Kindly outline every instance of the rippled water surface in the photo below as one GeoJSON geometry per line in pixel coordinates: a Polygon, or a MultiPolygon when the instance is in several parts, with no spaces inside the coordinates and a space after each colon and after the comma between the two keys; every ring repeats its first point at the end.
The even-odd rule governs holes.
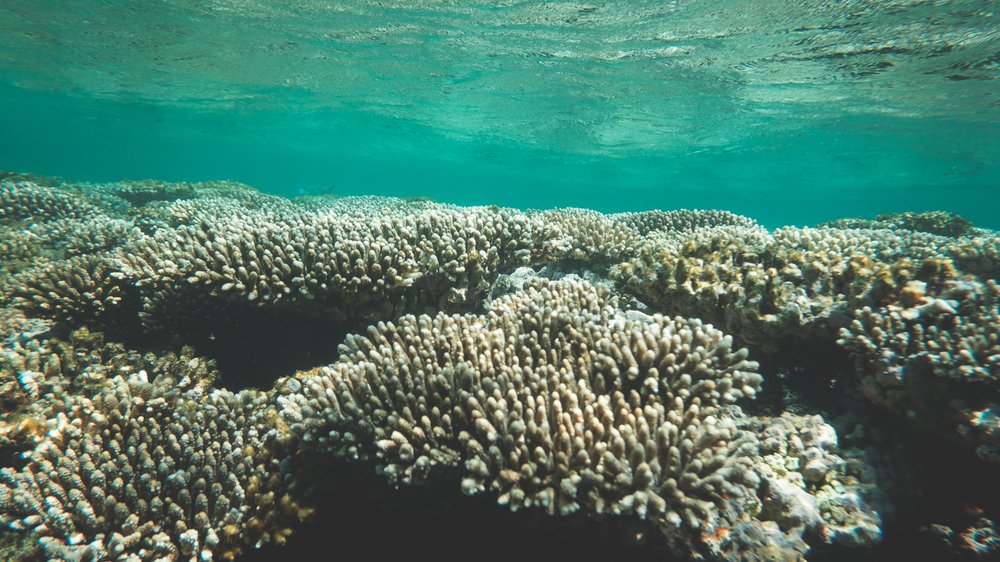
{"type": "Polygon", "coordinates": [[[523,207],[580,206],[606,210],[713,206],[752,215],[768,224],[807,224],[839,216],[937,208],[963,212],[981,226],[1000,227],[1000,88],[1000,29],[994,1],[796,1],[446,2],[442,1],[358,2],[229,0],[160,2],[5,0],[0,6],[0,167],[88,180],[150,177],[183,180],[231,178],[284,194],[327,192],[427,196],[456,203],[491,203],[523,207]]]}

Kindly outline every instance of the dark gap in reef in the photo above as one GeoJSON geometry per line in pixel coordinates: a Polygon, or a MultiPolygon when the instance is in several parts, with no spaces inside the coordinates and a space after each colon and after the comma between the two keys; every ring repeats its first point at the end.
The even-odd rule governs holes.
{"type": "MultiPolygon", "coordinates": [[[[152,329],[144,327],[140,321],[138,301],[127,294],[127,305],[112,315],[107,315],[87,324],[91,330],[102,332],[109,342],[117,342],[140,352],[167,353],[189,345],[198,355],[215,361],[220,377],[216,385],[233,391],[248,388],[269,390],[277,379],[334,362],[338,356],[338,348],[347,334],[362,331],[368,324],[345,322],[329,317],[304,315],[301,311],[249,306],[220,306],[206,302],[196,316],[188,312],[174,316],[169,314],[164,317],[165,325],[152,329]]],[[[51,335],[65,339],[77,326],[58,322],[51,335]]],[[[193,306],[189,300],[184,311],[193,306]]]]}
{"type": "Polygon", "coordinates": [[[496,494],[487,492],[474,496],[463,495],[456,477],[421,485],[403,485],[395,489],[367,463],[309,461],[312,469],[322,476],[305,480],[322,483],[323,488],[308,495],[309,502],[318,508],[283,546],[271,545],[243,554],[236,562],[274,562],[286,560],[330,561],[348,559],[385,560],[485,561],[508,560],[524,562],[562,560],[581,562],[633,561],[682,562],[659,544],[637,544],[629,539],[629,523],[613,516],[599,522],[581,515],[551,516],[535,510],[510,511],[508,507],[497,504],[496,494]]]}
{"type": "Polygon", "coordinates": [[[182,329],[170,328],[172,333],[180,335],[180,344],[192,346],[199,354],[215,360],[221,375],[217,385],[232,390],[248,388],[268,390],[278,378],[293,375],[296,371],[309,369],[329,364],[337,359],[339,345],[347,334],[364,328],[354,325],[348,325],[329,318],[305,316],[295,311],[268,309],[246,306],[228,308],[215,314],[206,315],[202,322],[189,324],[182,329]]]}
{"type": "Polygon", "coordinates": [[[755,400],[741,402],[745,412],[752,414],[780,415],[781,411],[798,410],[813,412],[824,411],[836,414],[844,410],[841,398],[855,384],[854,365],[849,355],[835,341],[819,342],[805,342],[791,341],[771,353],[754,353],[752,345],[749,358],[760,363],[759,371],[764,377],[761,391],[755,400]]]}

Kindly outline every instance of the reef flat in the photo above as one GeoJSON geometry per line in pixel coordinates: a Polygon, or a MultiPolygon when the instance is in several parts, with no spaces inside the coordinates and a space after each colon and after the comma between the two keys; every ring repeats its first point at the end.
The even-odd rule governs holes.
{"type": "Polygon", "coordinates": [[[488,525],[503,520],[564,539],[576,529],[600,530],[593,559],[836,560],[932,553],[938,559],[982,559],[1000,552],[994,522],[1000,503],[1000,344],[1000,237],[948,212],[907,213],[772,230],[728,211],[671,210],[606,215],[583,209],[528,210],[455,206],[419,199],[318,196],[286,200],[233,182],[173,183],[153,181],[88,184],[4,173],[0,182],[0,509],[6,558],[21,560],[260,560],[303,555],[311,533],[336,538],[342,526],[322,523],[333,513],[350,514],[359,494],[341,483],[363,481],[385,520],[436,521],[441,510],[488,525]]]}

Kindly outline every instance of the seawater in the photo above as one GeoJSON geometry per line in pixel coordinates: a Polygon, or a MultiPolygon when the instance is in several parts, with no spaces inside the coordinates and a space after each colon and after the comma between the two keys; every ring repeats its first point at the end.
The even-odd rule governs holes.
{"type": "MultiPolygon", "coordinates": [[[[408,313],[486,315],[507,290],[571,273],[610,286],[612,271],[644,272],[613,278],[624,298],[613,328],[629,325],[633,345],[644,326],[676,311],[666,292],[694,319],[750,326],[741,336],[764,379],[758,401],[743,412],[763,429],[818,415],[808,432],[817,449],[771,455],[784,478],[745,492],[769,496],[760,522],[782,521],[777,545],[747,531],[685,527],[699,548],[732,537],[732,559],[802,559],[798,536],[808,526],[809,560],[986,560],[1000,551],[1000,488],[996,487],[1000,420],[997,336],[1000,208],[1000,35],[995,0],[554,1],[3,0],[0,5],[0,195],[12,200],[0,211],[0,559],[100,559],[106,520],[90,525],[89,500],[126,523],[125,502],[146,509],[121,466],[139,466],[141,492],[187,504],[180,513],[203,530],[142,528],[155,547],[188,547],[182,559],[217,560],[322,560],[356,550],[374,558],[619,560],[661,558],[665,539],[634,520],[581,513],[562,519],[498,508],[495,490],[465,498],[466,482],[401,488],[368,465],[398,437],[366,444],[370,463],[355,463],[349,446],[312,466],[316,436],[293,431],[283,445],[277,408],[241,429],[266,438],[256,447],[228,437],[217,448],[243,463],[278,455],[261,478],[244,468],[221,497],[267,499],[210,522],[186,487],[165,490],[151,468],[169,487],[189,476],[162,459],[160,422],[176,412],[216,427],[235,423],[215,406],[231,391],[299,393],[308,380],[352,372],[344,334],[375,334],[408,313]],[[979,230],[950,215],[935,215],[970,234],[949,239],[908,231],[824,231],[852,249],[850,256],[808,252],[808,235],[790,228],[766,244],[757,229],[724,229],[673,247],[657,232],[636,248],[595,249],[592,264],[544,228],[514,256],[543,241],[535,272],[491,265],[490,240],[462,243],[461,262],[427,252],[451,217],[468,229],[506,211],[429,206],[445,219],[418,217],[424,198],[444,203],[540,209],[577,206],[607,213],[653,209],[722,209],[750,217],[769,229],[907,211],[947,210],[969,218],[979,230]],[[111,375],[127,375],[139,394],[152,381],[163,395],[121,402],[139,429],[94,447],[113,452],[96,478],[125,501],[112,507],[101,484],[85,500],[70,468],[46,466],[38,451],[69,457],[122,427],[60,409],[91,392],[110,414],[124,383],[111,375]],[[304,197],[293,203],[248,193],[233,183],[197,186],[231,201],[193,201],[190,214],[163,201],[185,191],[164,183],[234,180],[280,196],[369,195],[417,198],[421,201],[304,197]],[[279,484],[287,466],[316,512],[289,494],[276,499],[295,523],[257,520],[276,501],[259,487],[279,484]],[[366,229],[373,221],[333,207],[397,209],[374,225],[403,225],[399,250],[366,229]],[[82,530],[67,533],[62,503],[73,501],[82,530]],[[118,195],[138,186],[151,189],[130,209],[118,195]],[[146,377],[154,364],[191,378],[146,377]],[[846,529],[829,550],[820,530],[846,529]],[[844,455],[831,470],[819,446],[844,455]],[[872,315],[896,321],[891,338],[872,315]],[[861,353],[868,335],[886,340],[861,353]]],[[[191,440],[215,436],[190,430],[176,459],[182,468],[216,467],[191,440]]],[[[109,543],[157,557],[125,524],[109,543]]],[[[573,337],[592,334],[555,309],[547,317],[573,337]]],[[[523,465],[502,470],[498,481],[537,474],[523,465]]],[[[519,334],[494,332],[486,341],[513,342],[519,334]]],[[[603,350],[611,337],[572,348],[603,350]]],[[[566,478],[559,488],[571,498],[578,484],[566,478]]],[[[509,213],[524,221],[559,215],[509,213]]],[[[715,407],[708,407],[704,425],[716,425],[715,407]]],[[[755,518],[750,499],[739,517],[755,518]]]]}
{"type": "Polygon", "coordinates": [[[722,208],[754,217],[767,226],[808,225],[840,217],[937,208],[961,213],[981,227],[1000,228],[1000,58],[996,2],[678,2],[357,2],[228,0],[155,2],[6,0],[0,8],[0,168],[87,181],[151,178],[180,181],[232,178],[284,196],[318,193],[426,196],[442,202],[538,208],[577,206],[609,212],[655,208],[722,208]]]}

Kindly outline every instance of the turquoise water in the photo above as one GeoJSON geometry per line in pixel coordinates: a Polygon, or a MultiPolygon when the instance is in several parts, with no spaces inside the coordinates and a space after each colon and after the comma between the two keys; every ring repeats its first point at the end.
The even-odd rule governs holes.
{"type": "Polygon", "coordinates": [[[846,0],[539,2],[248,0],[4,0],[0,2],[0,560],[256,561],[301,560],[575,560],[985,561],[1000,556],[1000,38],[996,1],[846,0]]]}
{"type": "Polygon", "coordinates": [[[152,178],[171,180],[235,179],[280,194],[320,193],[426,196],[445,202],[531,207],[580,206],[608,212],[654,208],[723,208],[755,217],[767,226],[812,224],[833,218],[910,210],[944,209],[964,214],[981,227],[1000,227],[1000,88],[1000,40],[994,2],[471,2],[171,1],[150,3],[8,0],[0,5],[0,168],[91,181],[152,178]]]}

